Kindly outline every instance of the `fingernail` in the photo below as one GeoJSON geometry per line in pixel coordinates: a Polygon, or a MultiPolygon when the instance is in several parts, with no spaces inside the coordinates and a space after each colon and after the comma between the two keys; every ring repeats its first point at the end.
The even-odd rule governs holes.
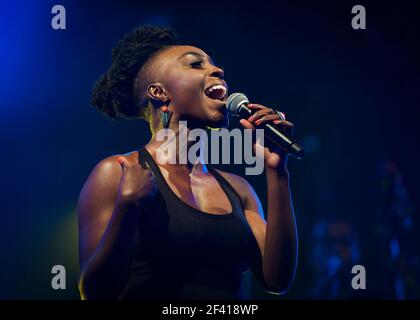
{"type": "Polygon", "coordinates": [[[253,122],[252,121],[254,117],[252,116],[251,116],[247,119],[249,122],[253,122]]]}
{"type": "Polygon", "coordinates": [[[274,120],[274,124],[279,124],[280,122],[280,120],[274,120]]]}
{"type": "Polygon", "coordinates": [[[260,119],[259,119],[255,121],[255,124],[258,125],[260,124],[262,120],[260,119]]]}

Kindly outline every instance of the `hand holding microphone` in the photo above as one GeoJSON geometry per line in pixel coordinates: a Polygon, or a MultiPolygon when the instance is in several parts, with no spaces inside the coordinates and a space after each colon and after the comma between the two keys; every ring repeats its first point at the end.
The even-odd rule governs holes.
{"type": "Polygon", "coordinates": [[[292,134],[285,133],[282,129],[284,127],[292,129],[293,125],[289,122],[285,120],[284,114],[276,110],[256,104],[250,104],[248,99],[243,93],[233,93],[228,98],[226,104],[229,112],[233,115],[246,120],[258,128],[259,127],[264,128],[264,137],[268,138],[273,144],[282,149],[288,154],[293,155],[299,159],[303,158],[305,155],[305,150],[292,136],[292,134]]]}

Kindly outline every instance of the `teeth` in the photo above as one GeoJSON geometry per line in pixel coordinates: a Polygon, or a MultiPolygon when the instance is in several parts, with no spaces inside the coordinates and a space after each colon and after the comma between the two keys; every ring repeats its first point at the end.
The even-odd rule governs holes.
{"type": "Polygon", "coordinates": [[[210,92],[217,89],[221,89],[225,92],[226,92],[226,88],[222,85],[218,85],[220,84],[216,85],[215,85],[209,88],[208,91],[210,92]]]}
{"type": "Polygon", "coordinates": [[[227,90],[225,86],[218,84],[216,85],[214,85],[208,89],[207,88],[207,92],[209,95],[212,91],[217,90],[222,90],[222,94],[217,98],[219,99],[223,99],[225,96],[227,92],[227,90]]]}

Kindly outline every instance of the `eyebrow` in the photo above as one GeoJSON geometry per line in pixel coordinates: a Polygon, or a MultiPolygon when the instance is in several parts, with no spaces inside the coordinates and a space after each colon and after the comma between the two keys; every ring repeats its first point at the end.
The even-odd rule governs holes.
{"type": "Polygon", "coordinates": [[[203,59],[207,58],[214,66],[215,64],[213,60],[210,56],[201,54],[201,53],[194,51],[189,51],[184,53],[179,57],[179,60],[183,58],[184,56],[189,55],[187,54],[198,56],[196,57],[205,58],[203,59]]]}

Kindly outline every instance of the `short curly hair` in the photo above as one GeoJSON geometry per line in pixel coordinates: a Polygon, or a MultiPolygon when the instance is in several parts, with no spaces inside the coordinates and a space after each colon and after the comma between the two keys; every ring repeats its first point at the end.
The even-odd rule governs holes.
{"type": "Polygon", "coordinates": [[[143,69],[145,69],[150,58],[160,51],[164,49],[179,43],[178,37],[174,31],[168,28],[155,26],[146,25],[137,28],[128,33],[120,40],[112,51],[112,63],[106,73],[101,76],[94,86],[91,101],[92,105],[110,118],[119,120],[122,119],[148,118],[146,115],[148,103],[146,92],[137,86],[135,81],[138,74],[141,78],[143,69]]]}

